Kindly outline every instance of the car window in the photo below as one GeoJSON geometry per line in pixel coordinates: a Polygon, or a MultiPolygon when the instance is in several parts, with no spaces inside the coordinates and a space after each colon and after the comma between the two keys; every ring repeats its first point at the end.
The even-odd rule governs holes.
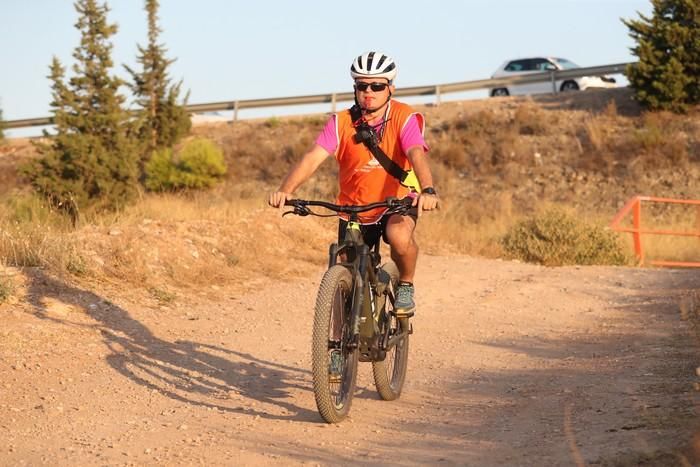
{"type": "Polygon", "coordinates": [[[541,58],[535,58],[537,59],[532,59],[532,70],[541,71],[546,71],[548,70],[548,66],[552,66],[552,64],[549,60],[541,58]]]}
{"type": "Polygon", "coordinates": [[[516,72],[521,71],[525,71],[525,68],[527,60],[514,60],[507,64],[506,68],[505,66],[505,71],[516,72]]]}
{"type": "Polygon", "coordinates": [[[577,64],[566,59],[560,58],[556,58],[557,63],[559,64],[561,68],[566,70],[567,69],[580,68],[577,64]]]}

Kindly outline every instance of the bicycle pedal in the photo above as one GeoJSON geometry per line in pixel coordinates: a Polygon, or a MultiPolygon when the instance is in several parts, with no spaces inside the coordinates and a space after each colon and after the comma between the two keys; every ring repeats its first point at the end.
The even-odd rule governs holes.
{"type": "Polygon", "coordinates": [[[334,384],[338,384],[342,382],[342,377],[339,375],[333,374],[329,374],[329,383],[334,384]]]}
{"type": "Polygon", "coordinates": [[[397,318],[410,318],[414,316],[416,310],[412,310],[408,312],[399,312],[395,310],[391,310],[392,315],[393,315],[397,318]]]}

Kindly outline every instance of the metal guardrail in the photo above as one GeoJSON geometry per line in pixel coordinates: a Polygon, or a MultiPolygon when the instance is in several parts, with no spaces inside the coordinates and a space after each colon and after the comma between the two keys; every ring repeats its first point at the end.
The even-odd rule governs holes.
{"type": "MultiPolygon", "coordinates": [[[[633,196],[616,215],[611,222],[610,226],[613,230],[632,234],[635,254],[638,261],[638,266],[642,266],[645,262],[645,254],[642,239],[642,235],[663,235],[689,237],[697,237],[700,241],[700,200],[677,199],[645,196],[633,196]],[[649,229],[642,227],[642,202],[651,202],[658,203],[677,204],[689,206],[695,206],[697,210],[696,218],[697,230],[685,231],[649,229]],[[622,221],[631,213],[632,217],[632,227],[626,227],[621,225],[622,221]]],[[[648,262],[655,266],[678,267],[696,267],[700,268],[700,262],[686,262],[676,261],[657,260],[648,262]]]]}
{"type": "MultiPolygon", "coordinates": [[[[443,94],[492,88],[504,85],[544,82],[552,82],[554,92],[556,92],[555,83],[563,79],[606,74],[619,74],[624,72],[626,66],[634,62],[622,63],[565,70],[554,70],[514,77],[490,79],[422,86],[398,88],[393,96],[414,96],[435,95],[438,105],[443,94]]],[[[355,98],[352,92],[335,93],[290,97],[241,100],[189,105],[185,106],[190,113],[198,113],[212,111],[223,111],[234,110],[233,120],[237,120],[239,110],[243,109],[331,103],[331,111],[335,111],[337,102],[351,101],[355,98]]],[[[53,121],[52,117],[10,120],[0,123],[3,129],[19,128],[51,125],[53,121]]]]}

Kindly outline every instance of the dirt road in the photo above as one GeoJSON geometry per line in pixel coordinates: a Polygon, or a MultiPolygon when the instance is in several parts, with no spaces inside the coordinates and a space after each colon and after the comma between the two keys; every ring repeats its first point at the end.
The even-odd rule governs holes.
{"type": "Polygon", "coordinates": [[[461,257],[422,256],[416,281],[419,307],[412,339],[407,386],[399,402],[381,402],[374,391],[369,364],[362,364],[350,420],[336,426],[320,422],[311,390],[309,345],[314,294],[323,270],[319,267],[308,279],[276,284],[260,278],[255,290],[245,295],[214,287],[216,299],[195,295],[167,307],[144,300],[125,300],[119,290],[90,291],[67,287],[35,271],[26,281],[27,300],[0,306],[0,465],[285,465],[296,464],[485,465],[692,465],[698,461],[696,367],[700,362],[694,328],[680,316],[697,310],[698,272],[595,267],[553,268],[461,257]]]}

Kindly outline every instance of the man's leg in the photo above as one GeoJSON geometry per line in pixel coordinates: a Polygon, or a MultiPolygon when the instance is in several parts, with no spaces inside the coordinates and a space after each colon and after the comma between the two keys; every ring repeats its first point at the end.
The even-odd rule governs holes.
{"type": "Polygon", "coordinates": [[[400,273],[399,281],[412,282],[414,277],[418,254],[418,247],[413,237],[414,230],[416,225],[414,220],[409,216],[403,216],[395,215],[388,220],[386,228],[386,236],[391,248],[391,258],[396,264],[400,273]]]}
{"type": "Polygon", "coordinates": [[[399,287],[397,288],[395,308],[398,315],[413,316],[415,309],[415,304],[413,298],[413,279],[415,272],[418,254],[418,248],[413,235],[416,224],[414,219],[408,216],[397,216],[390,217],[387,223],[386,230],[386,237],[391,247],[391,255],[392,259],[396,264],[399,271],[399,287]]]}

